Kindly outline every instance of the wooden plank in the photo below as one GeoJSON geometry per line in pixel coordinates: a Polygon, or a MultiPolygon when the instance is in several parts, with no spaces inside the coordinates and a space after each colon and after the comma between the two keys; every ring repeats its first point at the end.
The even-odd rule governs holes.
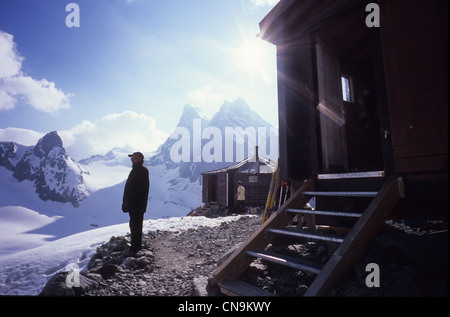
{"type": "Polygon", "coordinates": [[[355,172],[343,173],[323,174],[319,174],[318,177],[319,180],[336,179],[346,179],[361,178],[380,177],[384,177],[386,172],[382,171],[370,171],[368,172],[355,172]]]}
{"type": "Polygon", "coordinates": [[[306,238],[310,239],[319,240],[330,241],[339,243],[343,242],[343,238],[331,237],[331,236],[315,234],[311,234],[300,232],[286,230],[276,229],[268,229],[269,232],[276,234],[286,235],[301,238],[306,238]]]}
{"type": "Polygon", "coordinates": [[[239,280],[234,280],[232,281],[227,281],[220,284],[221,292],[228,296],[242,296],[255,297],[255,296],[259,297],[263,296],[264,297],[272,297],[277,296],[272,293],[267,292],[257,287],[239,280]]]}
{"type": "Polygon", "coordinates": [[[291,197],[273,214],[227,259],[213,272],[213,276],[217,283],[219,284],[225,281],[233,280],[237,280],[240,276],[248,267],[253,260],[251,257],[246,256],[246,251],[263,249],[274,239],[274,235],[268,234],[267,230],[270,228],[278,228],[285,227],[293,219],[294,215],[286,212],[287,208],[303,207],[309,199],[303,197],[302,192],[309,190],[314,190],[314,180],[307,180],[291,197]]]}
{"type": "Polygon", "coordinates": [[[340,83],[341,69],[339,60],[333,51],[329,48],[318,38],[316,45],[317,75],[319,104],[317,107],[319,116],[320,136],[322,155],[322,167],[325,172],[330,172],[335,166],[344,171],[348,170],[348,164],[347,141],[345,126],[346,119],[344,113],[342,94],[340,83]]]}
{"type": "Polygon", "coordinates": [[[304,214],[325,215],[330,216],[349,217],[353,217],[357,218],[361,217],[362,214],[358,213],[354,213],[337,211],[325,211],[306,209],[288,209],[287,212],[295,213],[300,214],[304,214]]]}
{"type": "Polygon", "coordinates": [[[348,197],[374,197],[376,196],[378,192],[373,191],[363,192],[362,191],[356,192],[335,192],[327,191],[315,192],[305,191],[303,194],[307,196],[327,196],[348,197]]]}
{"type": "Polygon", "coordinates": [[[281,265],[293,268],[299,270],[306,271],[317,274],[320,272],[323,266],[321,264],[305,260],[301,258],[297,258],[293,257],[287,255],[264,251],[246,251],[247,254],[254,257],[260,258],[267,261],[281,265]]]}
{"type": "Polygon", "coordinates": [[[448,159],[448,90],[448,49],[443,49],[446,45],[442,39],[448,38],[448,1],[397,0],[397,1],[380,1],[381,23],[382,27],[380,31],[383,51],[383,58],[389,118],[394,155],[396,161],[395,172],[438,171],[447,171],[448,159]],[[440,158],[440,162],[433,160],[418,160],[413,158],[428,156],[440,158]],[[406,5],[415,10],[405,10],[406,5]],[[436,157],[440,153],[443,157],[436,157]]]}
{"type": "Polygon", "coordinates": [[[358,263],[363,257],[371,240],[373,239],[380,229],[399,199],[398,181],[396,177],[390,177],[380,190],[378,195],[374,198],[358,221],[348,234],[341,245],[337,249],[329,260],[325,265],[322,271],[313,282],[305,294],[305,296],[325,296],[328,291],[341,284],[348,276],[352,269],[354,264],[358,263]]]}

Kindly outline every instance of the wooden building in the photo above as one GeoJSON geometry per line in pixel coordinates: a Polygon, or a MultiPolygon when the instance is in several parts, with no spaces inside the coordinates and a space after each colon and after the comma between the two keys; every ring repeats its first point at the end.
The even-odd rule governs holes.
{"type": "Polygon", "coordinates": [[[241,181],[246,190],[245,194],[246,198],[246,206],[259,207],[263,207],[266,202],[272,176],[275,166],[275,162],[259,155],[257,147],[256,148],[255,155],[235,164],[225,168],[202,173],[202,203],[215,202],[223,206],[231,208],[235,208],[235,195],[237,191],[237,182],[241,181]]]}
{"type": "Polygon", "coordinates": [[[260,37],[276,45],[278,73],[280,166],[283,179],[302,182],[306,179],[320,179],[346,177],[384,176],[395,175],[403,178],[405,193],[397,211],[404,217],[447,214],[448,168],[448,1],[393,0],[375,1],[347,0],[343,1],[327,0],[282,0],[260,23],[260,37]],[[379,27],[369,27],[365,22],[372,17],[379,17],[379,27]],[[378,12],[370,10],[369,3],[377,4],[378,12]]]}
{"type": "MultiPolygon", "coordinates": [[[[288,200],[259,227],[213,274],[222,291],[229,295],[272,295],[242,281],[240,277],[255,257],[317,275],[303,296],[324,296],[350,276],[354,265],[361,261],[371,242],[388,219],[441,219],[444,226],[443,234],[447,236],[448,207],[448,0],[443,0],[281,0],[260,23],[260,37],[276,46],[278,75],[279,163],[282,179],[290,182],[292,194],[288,200]],[[295,252],[288,255],[271,252],[267,247],[280,235],[289,239],[324,240],[337,245],[325,264],[311,263],[295,252]],[[306,233],[303,226],[294,228],[294,220],[308,220],[306,233]],[[308,209],[307,203],[312,198],[316,199],[315,209],[308,209]],[[335,229],[333,236],[321,230],[324,226],[335,229]]],[[[442,251],[442,263],[448,263],[448,249],[442,251]]]]}

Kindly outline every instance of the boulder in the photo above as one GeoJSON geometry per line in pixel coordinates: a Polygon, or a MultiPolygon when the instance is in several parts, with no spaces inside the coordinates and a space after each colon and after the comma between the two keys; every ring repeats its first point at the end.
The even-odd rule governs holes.
{"type": "Polygon", "coordinates": [[[79,296],[91,291],[97,288],[100,284],[99,282],[85,275],[80,273],[78,276],[78,283],[72,285],[66,281],[68,276],[71,272],[61,272],[55,274],[46,284],[39,296],[79,296]]]}

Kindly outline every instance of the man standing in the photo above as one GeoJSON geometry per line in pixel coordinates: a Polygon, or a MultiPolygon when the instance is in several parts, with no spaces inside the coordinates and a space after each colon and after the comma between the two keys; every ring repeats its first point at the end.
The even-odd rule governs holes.
{"type": "Polygon", "coordinates": [[[129,223],[131,235],[131,244],[130,251],[133,253],[137,253],[142,247],[142,231],[144,214],[146,210],[148,200],[149,188],[149,173],[147,168],[143,165],[144,161],[144,155],[140,152],[136,152],[127,156],[131,157],[132,168],[125,185],[123,197],[122,212],[129,213],[130,219],[129,223]]]}
{"type": "Polygon", "coordinates": [[[237,202],[238,212],[240,213],[244,213],[245,211],[244,206],[245,208],[245,189],[242,185],[242,181],[238,181],[238,185],[236,197],[237,198],[237,202]]]}

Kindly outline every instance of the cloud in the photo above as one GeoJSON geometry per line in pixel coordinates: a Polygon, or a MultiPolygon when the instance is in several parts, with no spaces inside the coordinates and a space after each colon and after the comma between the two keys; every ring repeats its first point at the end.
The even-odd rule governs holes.
{"type": "Polygon", "coordinates": [[[224,95],[220,93],[214,91],[214,88],[208,85],[206,85],[201,88],[193,91],[188,91],[187,97],[188,103],[195,107],[201,108],[204,113],[210,115],[218,109],[216,108],[223,104],[226,99],[224,95]]]}
{"type": "Polygon", "coordinates": [[[156,127],[156,120],[149,116],[131,111],[126,111],[122,113],[115,113],[107,115],[93,122],[86,120],[68,130],[58,131],[70,156],[77,160],[85,158],[95,154],[105,154],[115,147],[121,147],[130,146],[133,150],[143,152],[146,156],[157,149],[168,137],[169,135],[163,132],[156,127]]]}
{"type": "Polygon", "coordinates": [[[31,146],[36,145],[39,139],[45,135],[42,133],[31,130],[9,127],[10,128],[0,129],[0,142],[14,142],[23,145],[27,146],[31,146]]]}
{"type": "MultiPolygon", "coordinates": [[[[104,155],[115,147],[130,147],[135,151],[142,151],[146,157],[153,152],[157,150],[159,146],[163,144],[170,135],[163,132],[156,127],[156,120],[144,114],[139,114],[132,111],[126,111],[122,113],[115,113],[107,115],[93,122],[85,120],[68,130],[58,131],[64,146],[70,156],[77,161],[81,159],[89,157],[96,154],[104,155]]],[[[33,146],[46,134],[32,130],[9,127],[10,128],[0,129],[0,142],[15,142],[22,145],[33,146]]]]}
{"type": "Polygon", "coordinates": [[[12,35],[0,30],[0,112],[13,109],[20,100],[37,110],[48,113],[53,113],[61,109],[66,109],[70,107],[70,102],[71,94],[67,94],[56,88],[55,82],[49,82],[47,79],[37,80],[25,74],[21,71],[23,59],[16,50],[16,45],[12,35]]]}
{"type": "Polygon", "coordinates": [[[279,1],[280,0],[250,0],[251,3],[256,6],[272,6],[276,5],[279,1]]]}

